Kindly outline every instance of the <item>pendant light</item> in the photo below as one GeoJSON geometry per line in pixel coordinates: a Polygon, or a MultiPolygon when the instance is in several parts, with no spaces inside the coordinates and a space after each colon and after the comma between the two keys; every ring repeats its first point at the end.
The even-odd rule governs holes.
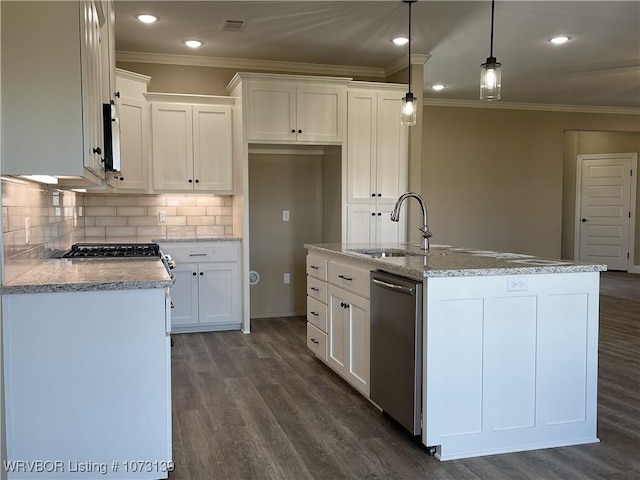
{"type": "Polygon", "coordinates": [[[480,99],[489,101],[494,100],[499,100],[501,93],[501,65],[493,55],[494,21],[494,14],[495,0],[492,0],[491,13],[491,28],[490,51],[490,56],[486,59],[486,63],[481,65],[480,99]]]}
{"type": "Polygon", "coordinates": [[[403,2],[408,4],[409,8],[408,40],[408,92],[402,100],[401,125],[412,126],[416,124],[416,99],[411,91],[411,5],[418,0],[402,0],[403,2]]]}

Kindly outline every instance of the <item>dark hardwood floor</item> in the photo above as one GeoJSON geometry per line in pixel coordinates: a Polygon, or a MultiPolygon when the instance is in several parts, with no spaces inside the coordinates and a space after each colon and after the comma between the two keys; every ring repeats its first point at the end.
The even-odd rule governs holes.
{"type": "Polygon", "coordinates": [[[600,302],[599,381],[598,394],[598,433],[601,443],[442,462],[432,457],[380,414],[377,409],[307,351],[305,319],[301,317],[252,320],[252,335],[232,332],[175,335],[173,354],[173,457],[176,466],[170,480],[239,479],[427,479],[433,480],[565,479],[640,479],[640,276],[606,271],[602,276],[600,302]]]}

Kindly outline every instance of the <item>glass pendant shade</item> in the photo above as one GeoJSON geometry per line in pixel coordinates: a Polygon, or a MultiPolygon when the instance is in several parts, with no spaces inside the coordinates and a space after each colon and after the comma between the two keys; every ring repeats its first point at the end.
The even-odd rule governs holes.
{"type": "Polygon", "coordinates": [[[401,124],[405,126],[414,126],[416,123],[416,99],[410,91],[402,99],[401,124]]]}
{"type": "Polygon", "coordinates": [[[499,100],[501,95],[501,64],[497,62],[495,57],[488,57],[486,63],[481,65],[480,97],[481,100],[499,100]]]}

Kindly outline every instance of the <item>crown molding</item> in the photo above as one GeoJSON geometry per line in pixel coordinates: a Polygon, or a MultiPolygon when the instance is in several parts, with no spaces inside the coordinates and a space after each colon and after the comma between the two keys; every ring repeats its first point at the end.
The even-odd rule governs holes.
{"type": "Polygon", "coordinates": [[[386,78],[386,73],[384,68],[301,63],[215,57],[162,54],[155,54],[136,52],[116,51],[116,60],[120,62],[126,62],[160,64],[222,68],[242,70],[251,70],[308,74],[344,76],[352,77],[356,76],[376,78],[386,78]]]}
{"type": "Polygon", "coordinates": [[[496,109],[527,110],[578,113],[617,114],[634,115],[640,115],[640,109],[623,107],[586,106],[574,105],[546,104],[516,103],[518,102],[489,102],[478,100],[464,100],[425,98],[423,100],[423,106],[437,106],[496,109]]]}
{"type": "Polygon", "coordinates": [[[125,78],[131,80],[144,82],[148,84],[152,77],[141,74],[133,72],[118,68],[116,68],[116,74],[120,77],[125,78]]]}
{"type": "MultiPolygon", "coordinates": [[[[384,67],[384,76],[387,77],[396,73],[408,67],[408,55],[404,56],[384,67]]],[[[430,58],[432,56],[428,54],[411,54],[411,65],[425,65],[430,58]]]]}
{"type": "Polygon", "coordinates": [[[143,94],[147,101],[152,102],[179,103],[184,103],[191,104],[195,103],[199,104],[216,105],[235,105],[235,97],[192,94],[170,93],[146,92],[143,94]]]}

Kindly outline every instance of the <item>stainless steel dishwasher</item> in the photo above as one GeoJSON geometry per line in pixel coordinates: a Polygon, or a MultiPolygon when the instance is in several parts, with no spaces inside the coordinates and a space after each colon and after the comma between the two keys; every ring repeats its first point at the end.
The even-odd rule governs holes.
{"type": "Polygon", "coordinates": [[[370,398],[386,413],[414,435],[421,434],[422,372],[422,282],[380,271],[371,271],[370,306],[371,310],[370,345],[370,398]]]}

